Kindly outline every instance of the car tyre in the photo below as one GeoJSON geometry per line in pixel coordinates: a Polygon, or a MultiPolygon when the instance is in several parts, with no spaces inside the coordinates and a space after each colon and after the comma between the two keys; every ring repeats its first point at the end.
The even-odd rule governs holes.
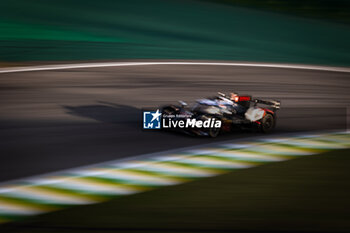
{"type": "Polygon", "coordinates": [[[266,114],[261,121],[261,132],[264,133],[268,133],[272,131],[274,129],[275,125],[275,120],[273,116],[274,115],[268,114],[266,114]]]}

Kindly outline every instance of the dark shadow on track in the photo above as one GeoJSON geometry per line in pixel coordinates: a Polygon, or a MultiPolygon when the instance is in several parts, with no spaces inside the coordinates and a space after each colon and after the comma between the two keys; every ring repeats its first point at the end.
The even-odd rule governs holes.
{"type": "Polygon", "coordinates": [[[66,111],[66,113],[76,116],[81,117],[92,119],[100,122],[107,123],[122,123],[128,126],[133,127],[137,127],[142,126],[141,118],[142,116],[142,110],[131,106],[118,104],[107,102],[102,101],[98,101],[95,105],[71,106],[62,106],[66,111]]]}

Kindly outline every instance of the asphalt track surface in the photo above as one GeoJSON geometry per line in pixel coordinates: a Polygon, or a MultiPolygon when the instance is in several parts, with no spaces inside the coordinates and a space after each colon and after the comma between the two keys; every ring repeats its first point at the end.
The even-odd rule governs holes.
{"type": "Polygon", "coordinates": [[[278,124],[274,133],[288,133],[321,130],[345,129],[347,108],[350,102],[350,73],[329,71],[260,67],[244,67],[189,65],[154,65],[150,66],[109,67],[50,70],[0,74],[0,181],[4,181],[121,158],[142,154],[225,140],[260,135],[253,132],[238,132],[222,135],[215,139],[188,136],[180,133],[142,130],[142,109],[183,100],[190,103],[199,98],[214,95],[217,91],[226,92],[235,91],[242,94],[247,93],[257,97],[278,99],[282,101],[282,108],[278,113],[278,124]]]}

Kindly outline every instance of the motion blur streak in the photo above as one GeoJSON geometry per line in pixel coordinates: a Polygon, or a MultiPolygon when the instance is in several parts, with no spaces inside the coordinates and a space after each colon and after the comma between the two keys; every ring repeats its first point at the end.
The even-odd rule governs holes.
{"type": "Polygon", "coordinates": [[[198,150],[179,149],[176,154],[167,152],[161,153],[157,156],[147,155],[125,161],[113,161],[91,166],[90,168],[80,168],[64,171],[54,177],[50,175],[43,175],[38,178],[28,178],[0,188],[0,218],[11,220],[20,218],[27,215],[34,215],[50,211],[51,206],[65,206],[89,204],[96,202],[90,200],[105,200],[116,196],[127,195],[149,190],[154,188],[186,182],[200,178],[215,176],[224,173],[237,169],[243,169],[278,161],[291,159],[324,152],[334,149],[350,148],[350,132],[335,132],[315,135],[302,135],[285,138],[279,142],[273,142],[269,139],[264,139],[245,142],[230,142],[238,145],[248,143],[249,147],[239,149],[225,148],[225,144],[221,143],[207,147],[200,146],[198,150]],[[320,140],[325,144],[329,143],[341,146],[325,147],[319,148],[311,153],[310,144],[313,149],[313,143],[318,145],[320,140]],[[153,180],[161,180],[161,183],[157,182],[139,182],[142,173],[153,180]],[[270,159],[277,155],[278,160],[266,160],[267,155],[270,159]],[[228,157],[227,153],[235,156],[228,157]],[[301,143],[287,143],[291,141],[301,143]],[[19,203],[13,204],[13,200],[19,203]],[[253,154],[255,159],[251,160],[253,154]]]}
{"type": "Polygon", "coordinates": [[[26,72],[31,71],[57,70],[69,69],[86,68],[108,67],[127,66],[135,66],[158,65],[201,65],[224,66],[229,66],[252,67],[259,67],[282,68],[294,69],[315,70],[325,71],[342,72],[350,72],[350,68],[344,67],[321,66],[309,65],[288,64],[268,63],[252,63],[230,62],[106,62],[104,63],[84,63],[74,64],[54,65],[34,66],[24,67],[4,68],[0,69],[0,73],[26,72]]]}

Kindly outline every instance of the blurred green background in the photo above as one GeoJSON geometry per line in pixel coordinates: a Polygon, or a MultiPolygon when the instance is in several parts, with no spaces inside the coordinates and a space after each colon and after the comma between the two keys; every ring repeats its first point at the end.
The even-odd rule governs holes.
{"type": "Polygon", "coordinates": [[[120,59],[201,59],[300,63],[348,66],[350,62],[350,27],[347,23],[348,17],[344,10],[348,8],[348,1],[321,1],[320,7],[316,7],[313,0],[301,1],[311,3],[305,7],[291,4],[277,5],[283,1],[227,1],[221,0],[215,1],[147,0],[149,1],[136,0],[120,1],[106,0],[102,1],[80,0],[71,1],[67,0],[1,0],[0,5],[0,61],[40,61],[120,59]],[[333,13],[324,13],[327,5],[333,6],[333,13]]]}
{"type": "Polygon", "coordinates": [[[303,17],[311,18],[334,21],[339,23],[350,24],[350,0],[284,0],[201,0],[205,1],[226,4],[234,6],[238,6],[249,7],[259,9],[267,10],[275,12],[286,13],[293,15],[297,15],[303,17]]]}

